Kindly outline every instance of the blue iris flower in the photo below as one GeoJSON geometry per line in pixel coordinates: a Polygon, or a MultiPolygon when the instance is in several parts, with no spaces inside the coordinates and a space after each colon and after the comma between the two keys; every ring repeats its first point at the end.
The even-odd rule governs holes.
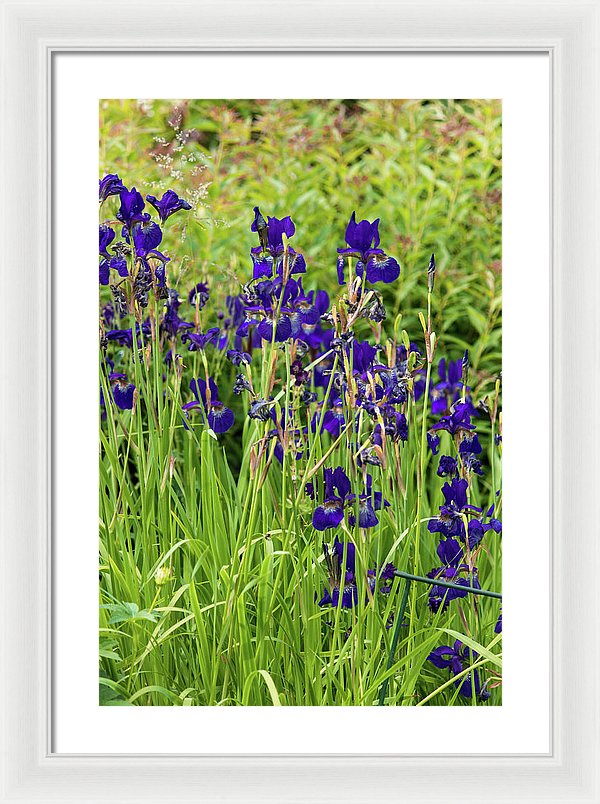
{"type": "Polygon", "coordinates": [[[146,200],[156,209],[163,224],[169,217],[180,210],[190,210],[192,207],[188,202],[181,198],[172,190],[167,190],[159,201],[154,195],[147,195],[146,200]]]}
{"type": "Polygon", "coordinates": [[[387,256],[383,250],[379,248],[380,238],[378,230],[380,219],[370,222],[366,220],[356,221],[356,213],[354,211],[346,229],[345,239],[347,247],[338,249],[338,260],[337,271],[339,284],[344,284],[344,265],[343,258],[350,256],[357,259],[355,270],[357,276],[362,276],[366,271],[366,279],[372,284],[380,281],[386,283],[394,282],[400,276],[400,266],[394,258],[387,256]]]}
{"type": "MultiPolygon", "coordinates": [[[[427,658],[434,666],[443,669],[448,668],[454,676],[462,672],[476,660],[479,654],[465,646],[460,640],[456,640],[453,646],[440,646],[432,651],[427,658]]],[[[480,671],[476,669],[455,680],[455,686],[459,688],[459,693],[462,697],[471,698],[474,690],[476,696],[482,701],[488,700],[490,694],[481,683],[480,671]]]]}
{"type": "Polygon", "coordinates": [[[110,196],[119,194],[126,189],[123,185],[121,180],[117,174],[108,174],[99,180],[99,199],[100,203],[104,202],[110,196]]]}
{"type": "Polygon", "coordinates": [[[131,410],[134,404],[136,388],[134,384],[129,382],[125,374],[113,372],[109,374],[109,382],[112,388],[113,396],[116,406],[123,410],[131,410]]]}
{"type": "Polygon", "coordinates": [[[208,383],[203,379],[191,380],[189,386],[196,399],[182,406],[187,416],[188,411],[198,408],[203,408],[209,426],[215,433],[219,434],[227,432],[234,424],[234,413],[222,403],[219,399],[218,389],[212,377],[210,377],[208,383]]]}
{"type": "MultiPolygon", "coordinates": [[[[289,239],[295,234],[295,226],[290,216],[280,219],[270,216],[265,220],[258,207],[254,207],[254,219],[251,225],[251,231],[258,233],[261,246],[251,248],[251,255],[253,262],[253,276],[255,280],[262,278],[269,278],[274,274],[281,276],[283,272],[283,259],[284,253],[283,234],[289,239]]],[[[288,258],[289,274],[305,273],[306,269],[306,263],[303,255],[295,252],[293,248],[288,246],[288,258]]]]}

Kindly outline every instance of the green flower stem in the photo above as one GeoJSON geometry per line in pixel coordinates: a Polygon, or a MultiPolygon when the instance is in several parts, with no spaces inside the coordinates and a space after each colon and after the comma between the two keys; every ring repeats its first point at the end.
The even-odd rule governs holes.
{"type": "MultiPolygon", "coordinates": [[[[417,576],[411,576],[407,574],[402,574],[405,579],[405,584],[402,598],[399,609],[396,616],[391,646],[386,666],[386,670],[390,670],[394,662],[394,659],[400,635],[400,631],[405,612],[412,579],[423,580],[417,576]]],[[[379,707],[385,705],[385,700],[389,684],[389,675],[383,682],[380,691],[378,703],[379,707]]]]}

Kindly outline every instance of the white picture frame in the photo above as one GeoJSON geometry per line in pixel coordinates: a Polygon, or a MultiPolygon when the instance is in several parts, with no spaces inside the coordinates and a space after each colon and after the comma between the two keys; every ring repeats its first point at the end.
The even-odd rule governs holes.
{"type": "MultiPolygon", "coordinates": [[[[599,396],[598,304],[600,280],[592,262],[599,251],[599,231],[600,125],[598,120],[600,17],[598,2],[421,2],[375,2],[367,6],[354,0],[274,4],[265,0],[164,4],[149,0],[111,5],[80,1],[20,3],[2,1],[2,213],[4,292],[2,296],[2,457],[0,512],[3,631],[0,650],[2,666],[2,802],[160,801],[191,798],[209,802],[289,802],[345,800],[457,801],[473,794],[489,802],[524,801],[600,802],[600,786],[597,772],[599,699],[596,681],[599,663],[595,595],[599,545],[594,505],[600,478],[596,453],[600,440],[595,403],[599,396]],[[552,751],[547,755],[192,755],[68,755],[51,753],[50,625],[52,588],[51,429],[51,153],[50,106],[53,54],[67,50],[126,51],[397,51],[460,52],[485,51],[547,52],[552,63],[552,366],[552,475],[552,751]]],[[[535,350],[535,333],[524,339],[524,360],[535,350]]]]}

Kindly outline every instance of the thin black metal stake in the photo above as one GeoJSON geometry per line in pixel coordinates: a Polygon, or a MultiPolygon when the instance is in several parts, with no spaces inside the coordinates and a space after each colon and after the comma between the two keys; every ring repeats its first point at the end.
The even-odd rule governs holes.
{"type": "Polygon", "coordinates": [[[411,574],[397,569],[394,574],[399,577],[425,583],[429,585],[435,585],[467,592],[473,594],[485,596],[498,599],[502,599],[501,593],[475,588],[471,586],[466,586],[438,579],[411,574]]]}

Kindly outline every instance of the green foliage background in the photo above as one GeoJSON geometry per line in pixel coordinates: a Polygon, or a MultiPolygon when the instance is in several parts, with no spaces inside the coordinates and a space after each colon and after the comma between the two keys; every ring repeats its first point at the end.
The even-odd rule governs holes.
{"type": "MultiPolygon", "coordinates": [[[[440,351],[455,359],[470,347],[471,363],[480,380],[496,379],[501,359],[501,103],[496,100],[386,100],[140,101],[102,101],[100,119],[100,171],[119,173],[125,184],[152,193],[173,187],[194,204],[193,218],[170,223],[169,231],[184,226],[185,243],[165,240],[175,258],[172,268],[184,290],[203,277],[236,290],[250,279],[249,234],[253,205],[273,216],[291,215],[297,226],[292,245],[307,256],[306,290],[316,286],[336,291],[335,248],[344,245],[345,226],[354,209],[358,218],[381,218],[382,247],[402,262],[401,281],[384,287],[385,302],[391,301],[391,311],[402,312],[402,327],[416,337],[421,330],[416,316],[426,292],[426,266],[433,251],[438,265],[433,325],[440,339],[440,351]]],[[[395,319],[390,312],[387,328],[395,319]]]]}

